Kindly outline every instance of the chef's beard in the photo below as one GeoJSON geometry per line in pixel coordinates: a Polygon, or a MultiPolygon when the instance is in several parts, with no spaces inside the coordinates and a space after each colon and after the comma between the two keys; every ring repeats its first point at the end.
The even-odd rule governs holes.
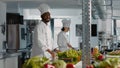
{"type": "Polygon", "coordinates": [[[45,21],[46,23],[51,21],[49,20],[51,19],[46,19],[45,21]]]}

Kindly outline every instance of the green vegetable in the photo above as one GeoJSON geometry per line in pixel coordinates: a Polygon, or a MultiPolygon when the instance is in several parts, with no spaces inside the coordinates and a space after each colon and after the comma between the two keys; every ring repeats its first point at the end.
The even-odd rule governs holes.
{"type": "Polygon", "coordinates": [[[57,68],[66,68],[66,63],[62,60],[57,60],[53,61],[52,65],[53,65],[57,68]]]}
{"type": "Polygon", "coordinates": [[[23,65],[23,68],[44,68],[44,64],[49,62],[48,58],[44,57],[36,56],[37,57],[33,57],[28,60],[27,59],[23,65]]]}
{"type": "MultiPolygon", "coordinates": [[[[80,61],[78,58],[79,57],[82,55],[82,51],[81,50],[77,50],[79,51],[72,49],[70,49],[63,52],[60,52],[57,54],[59,59],[71,59],[73,60],[70,62],[66,62],[69,63],[74,63],[75,64],[80,61]]],[[[65,60],[65,61],[66,61],[67,60],[65,60]]]]}
{"type": "Polygon", "coordinates": [[[104,68],[108,67],[113,68],[118,68],[118,65],[120,65],[120,58],[106,58],[104,61],[96,62],[93,64],[95,67],[96,68],[104,68]]]}

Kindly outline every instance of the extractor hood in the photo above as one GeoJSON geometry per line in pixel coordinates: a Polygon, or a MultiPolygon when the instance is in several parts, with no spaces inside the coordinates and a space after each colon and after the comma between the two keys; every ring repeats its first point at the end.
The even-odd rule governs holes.
{"type": "Polygon", "coordinates": [[[97,14],[99,18],[104,21],[105,19],[106,21],[107,16],[107,12],[105,0],[93,0],[93,4],[92,13],[94,19],[96,16],[97,14]]]}

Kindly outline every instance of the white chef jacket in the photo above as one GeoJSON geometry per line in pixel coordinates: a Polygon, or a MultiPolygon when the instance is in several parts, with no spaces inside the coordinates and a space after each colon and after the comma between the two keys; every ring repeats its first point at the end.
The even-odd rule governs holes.
{"type": "Polygon", "coordinates": [[[49,49],[52,50],[53,48],[53,42],[52,35],[49,25],[46,25],[43,21],[39,21],[41,22],[37,24],[34,30],[33,39],[33,44],[31,53],[31,57],[38,56],[38,55],[48,57],[46,58],[51,58],[51,55],[45,50],[49,49]]]}
{"type": "Polygon", "coordinates": [[[63,31],[62,31],[58,34],[57,39],[57,43],[60,50],[60,51],[64,51],[68,49],[68,47],[67,43],[69,43],[67,37],[66,33],[63,31]]]}

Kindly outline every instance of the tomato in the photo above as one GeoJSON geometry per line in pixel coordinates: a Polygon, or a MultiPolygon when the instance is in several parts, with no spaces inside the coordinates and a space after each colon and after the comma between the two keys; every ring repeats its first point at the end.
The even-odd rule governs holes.
{"type": "Polygon", "coordinates": [[[90,68],[89,64],[88,66],[87,64],[86,68],[90,68]]]}
{"type": "Polygon", "coordinates": [[[44,68],[55,68],[53,65],[49,64],[44,64],[44,68]]]}
{"type": "Polygon", "coordinates": [[[99,60],[103,60],[104,58],[104,56],[103,55],[99,55],[98,58],[99,60]]]}
{"type": "Polygon", "coordinates": [[[75,68],[75,67],[72,63],[68,63],[66,66],[66,68],[75,68]]]}
{"type": "Polygon", "coordinates": [[[44,68],[48,68],[48,64],[44,64],[44,68]]]}

